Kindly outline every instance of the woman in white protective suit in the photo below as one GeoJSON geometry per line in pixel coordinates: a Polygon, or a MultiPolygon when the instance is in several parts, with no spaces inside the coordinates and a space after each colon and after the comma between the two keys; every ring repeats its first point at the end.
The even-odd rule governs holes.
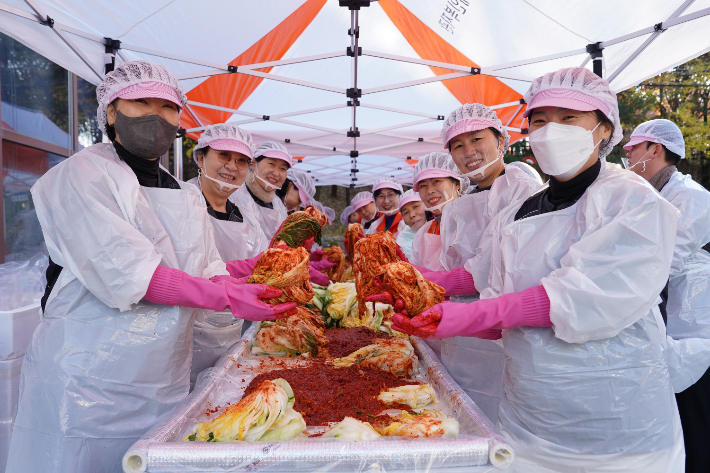
{"type": "Polygon", "coordinates": [[[494,234],[489,284],[478,301],[467,304],[441,303],[411,319],[395,313],[393,329],[426,337],[472,336],[491,339],[502,337],[506,361],[503,397],[500,404],[499,425],[516,453],[513,472],[682,472],[684,461],[683,435],[664,354],[665,330],[658,307],[659,295],[666,282],[673,254],[678,211],[641,178],[603,159],[622,137],[616,97],[606,81],[584,68],[567,68],[536,78],[525,95],[530,129],[529,141],[541,169],[552,177],[544,188],[521,204],[516,202],[495,215],[486,231],[494,234]]]}
{"type": "Polygon", "coordinates": [[[664,301],[659,307],[667,325],[669,348],[669,367],[683,428],[686,451],[685,473],[710,472],[710,450],[708,450],[707,433],[710,428],[710,331],[710,192],[694,181],[691,176],[680,173],[675,166],[686,156],[685,144],[682,132],[673,122],[663,119],[656,119],[641,124],[633,131],[629,143],[623,147],[628,151],[625,166],[645,179],[665,198],[679,210],[681,215],[676,234],[675,247],[668,284],[661,295],[664,301]]]}
{"type": "Polygon", "coordinates": [[[430,220],[418,230],[413,241],[412,256],[411,263],[430,271],[437,271],[443,269],[440,260],[442,246],[440,228],[442,212],[446,206],[468,192],[470,182],[468,178],[460,174],[449,153],[434,152],[421,157],[415,166],[413,173],[413,189],[418,192],[426,210],[433,215],[433,219],[430,220]]]}
{"type": "Polygon", "coordinates": [[[286,207],[288,214],[305,208],[310,200],[315,196],[316,190],[314,180],[304,171],[291,168],[287,172],[287,178],[277,193],[286,207]]]}
{"type": "MultiPolygon", "coordinates": [[[[453,294],[451,283],[459,278],[473,279],[478,289],[486,287],[490,268],[491,238],[482,241],[482,236],[493,216],[515,201],[521,203],[542,187],[542,180],[533,168],[521,162],[504,164],[503,158],[509,144],[509,135],[494,110],[481,104],[464,104],[449,115],[443,126],[441,133],[445,148],[449,149],[459,172],[473,183],[472,190],[444,207],[441,219],[441,235],[442,249],[440,257],[441,269],[452,273],[424,274],[429,280],[440,282],[453,302],[471,302],[478,299],[477,291],[472,287],[471,294],[453,294]]],[[[493,422],[497,421],[499,404],[503,391],[504,356],[502,346],[493,341],[469,337],[451,337],[442,341],[441,360],[449,372],[477,405],[493,422]]]]}
{"type": "MultiPolygon", "coordinates": [[[[223,261],[245,260],[256,257],[268,247],[269,242],[263,232],[256,217],[232,202],[229,197],[243,185],[252,159],[253,141],[250,133],[233,124],[226,123],[207,126],[199,138],[193,152],[193,158],[199,167],[199,175],[187,182],[198,187],[204,198],[218,251],[223,261]]],[[[210,367],[240,339],[243,321],[233,317],[230,311],[198,311],[193,330],[193,353],[191,373],[191,387],[195,382],[198,374],[203,370],[210,367]]]]}
{"type": "Polygon", "coordinates": [[[287,210],[281,199],[277,196],[276,191],[280,189],[287,178],[287,173],[292,165],[292,157],[289,150],[280,143],[270,141],[259,146],[254,152],[254,159],[249,171],[246,181],[246,185],[230,197],[239,207],[258,217],[261,227],[269,241],[273,238],[281,224],[287,218],[287,210]]]}
{"type": "Polygon", "coordinates": [[[14,472],[121,472],[121,455],[159,419],[188,394],[192,329],[196,308],[223,310],[228,307],[235,316],[255,320],[274,319],[294,305],[269,306],[259,299],[281,292],[262,285],[237,285],[231,279],[216,249],[204,197],[191,185],[182,186],[157,164],[175,138],[181,109],[186,102],[180,83],[166,68],[143,61],[125,62],[107,75],[97,89],[98,121],[112,142],[91,145],[47,172],[32,188],[33,199],[51,260],[47,289],[42,302],[44,314],[27,351],[22,369],[21,390],[7,470],[14,472]]]}
{"type": "Polygon", "coordinates": [[[399,233],[396,239],[397,244],[401,247],[402,251],[408,259],[412,257],[412,249],[413,241],[417,231],[427,222],[426,212],[419,193],[412,189],[408,189],[402,196],[399,203],[400,211],[405,226],[399,233]]]}
{"type": "Polygon", "coordinates": [[[399,212],[399,201],[403,191],[401,184],[395,179],[391,177],[377,179],[373,185],[373,197],[378,210],[374,220],[366,229],[365,234],[371,234],[388,231],[396,238],[405,225],[402,220],[402,216],[399,212]]]}

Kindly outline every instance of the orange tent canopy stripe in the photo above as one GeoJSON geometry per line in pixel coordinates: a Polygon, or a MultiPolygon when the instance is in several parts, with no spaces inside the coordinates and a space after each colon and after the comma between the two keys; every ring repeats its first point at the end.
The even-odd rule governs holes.
{"type": "MultiPolygon", "coordinates": [[[[379,4],[404,37],[422,59],[475,67],[481,67],[452,46],[414,15],[397,0],[379,0],[379,4]]],[[[522,98],[520,94],[493,76],[478,75],[448,80],[442,82],[460,103],[480,103],[491,106],[516,101],[522,98]]],[[[519,127],[523,118],[524,106],[514,118],[516,106],[495,110],[504,125],[513,117],[510,126],[519,127]]],[[[430,67],[436,75],[444,75],[455,71],[434,67],[430,67]]],[[[511,136],[511,143],[522,138],[521,133],[509,132],[511,136]]]]}
{"type": "MultiPolygon", "coordinates": [[[[280,60],[317,15],[325,4],[327,0],[308,0],[267,34],[236,58],[228,64],[237,66],[280,60]]],[[[236,73],[212,76],[187,93],[188,100],[234,109],[238,109],[264,79],[236,73]]],[[[225,122],[231,117],[232,113],[192,106],[191,109],[205,125],[225,122]]],[[[181,127],[188,129],[200,126],[189,112],[181,114],[181,127]]],[[[187,135],[195,140],[199,137],[199,133],[191,133],[187,135]]],[[[269,72],[272,68],[264,68],[263,72],[269,72]]]]}

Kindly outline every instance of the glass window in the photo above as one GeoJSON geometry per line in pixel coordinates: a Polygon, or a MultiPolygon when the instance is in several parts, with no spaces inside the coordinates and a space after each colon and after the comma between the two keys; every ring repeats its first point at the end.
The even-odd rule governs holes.
{"type": "Polygon", "coordinates": [[[3,171],[5,254],[6,261],[22,261],[27,260],[39,251],[46,252],[43,236],[32,200],[30,189],[39,178],[49,169],[65,159],[61,156],[3,140],[2,146],[3,160],[3,171]]]}
{"type": "Polygon", "coordinates": [[[72,140],[69,134],[68,74],[66,70],[9,37],[0,33],[0,72],[2,125],[20,133],[71,149],[72,140]]]}
{"type": "Polygon", "coordinates": [[[78,138],[79,144],[83,147],[87,147],[102,141],[102,131],[98,128],[97,113],[98,103],[96,97],[96,86],[77,76],[78,124],[78,138]]]}

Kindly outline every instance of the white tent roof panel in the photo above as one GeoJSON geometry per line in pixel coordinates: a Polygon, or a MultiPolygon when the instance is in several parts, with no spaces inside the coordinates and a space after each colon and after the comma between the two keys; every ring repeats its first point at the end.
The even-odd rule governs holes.
{"type": "MultiPolygon", "coordinates": [[[[561,0],[513,0],[502,2],[459,2],[459,16],[448,30],[441,26],[442,14],[458,2],[383,0],[359,11],[360,45],[367,54],[358,58],[357,87],[364,91],[355,124],[362,135],[355,140],[345,135],[353,125],[352,107],[347,107],[344,90],[353,86],[353,58],[343,55],[352,38],[346,34],[352,23],[351,13],[333,0],[270,0],[266,9],[263,2],[157,0],[0,0],[0,30],[93,83],[99,83],[106,61],[103,38],[110,37],[123,42],[116,61],[145,59],[168,66],[182,81],[191,101],[201,103],[199,97],[213,97],[212,110],[193,103],[190,108],[209,124],[212,116],[240,123],[254,134],[256,143],[269,139],[285,140],[295,156],[306,156],[299,166],[310,171],[319,184],[365,185],[381,174],[393,173],[408,183],[412,169],[406,158],[441,150],[439,114],[445,116],[466,99],[499,106],[492,97],[507,97],[506,102],[514,102],[528,89],[528,80],[559,67],[592,66],[586,48],[589,43],[603,42],[604,74],[619,91],[710,50],[710,0],[602,0],[583,4],[561,0]],[[497,82],[474,76],[442,83],[423,59],[444,62],[448,56],[467,63],[452,66],[457,71],[469,71],[469,60],[483,68],[482,74],[496,76],[497,82]],[[227,75],[227,64],[244,55],[256,62],[290,60],[337,51],[340,57],[279,65],[269,70],[251,70],[241,58],[237,75],[227,75]],[[403,57],[396,61],[368,56],[369,52],[403,57]],[[394,84],[404,87],[370,94],[368,90],[394,84]],[[267,74],[254,89],[245,78],[267,74]],[[47,14],[56,22],[53,29],[39,23],[47,14]],[[281,81],[307,82],[334,92],[281,81]],[[662,21],[664,32],[654,34],[652,26],[662,21]],[[438,80],[407,88],[409,81],[438,80]],[[356,148],[360,154],[353,163],[349,151],[356,148]],[[613,41],[639,31],[644,33],[621,41],[613,41]],[[245,89],[232,89],[222,84],[238,84],[245,89]],[[676,24],[667,21],[675,16],[684,22],[676,24]],[[349,173],[357,165],[356,182],[349,173]],[[219,115],[218,109],[239,111],[219,115]],[[548,55],[547,60],[529,61],[548,55]]],[[[500,109],[510,127],[520,127],[522,107],[517,104],[500,109]]],[[[189,113],[183,114],[186,127],[198,127],[189,113]]]]}

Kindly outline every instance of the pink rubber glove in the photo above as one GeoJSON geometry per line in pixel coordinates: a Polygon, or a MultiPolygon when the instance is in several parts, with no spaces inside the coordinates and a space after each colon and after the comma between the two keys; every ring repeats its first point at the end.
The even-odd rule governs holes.
{"type": "Polygon", "coordinates": [[[550,319],[550,305],[549,298],[543,286],[536,286],[517,293],[506,294],[494,299],[488,299],[466,304],[445,302],[434,306],[411,319],[401,314],[394,314],[393,319],[393,329],[421,337],[441,339],[456,336],[478,337],[484,332],[484,338],[490,338],[496,331],[519,327],[547,327],[552,326],[550,319]]]}
{"type": "Polygon", "coordinates": [[[310,255],[310,261],[313,262],[317,262],[322,260],[326,255],[325,251],[321,250],[314,250],[310,255]]]}
{"type": "Polygon", "coordinates": [[[328,276],[313,268],[309,265],[309,272],[310,280],[314,283],[321,286],[327,286],[330,284],[330,280],[328,276]]]}
{"type": "Polygon", "coordinates": [[[322,271],[333,267],[337,264],[331,262],[326,259],[323,259],[319,261],[310,261],[309,263],[309,267],[316,270],[317,271],[322,271]]]}
{"type": "Polygon", "coordinates": [[[450,271],[427,271],[422,273],[425,279],[435,283],[442,287],[446,290],[444,296],[449,297],[449,296],[465,294],[477,294],[478,292],[475,287],[471,274],[462,267],[458,267],[450,271]]]}
{"type": "Polygon", "coordinates": [[[401,248],[398,244],[396,247],[396,254],[400,259],[402,261],[409,263],[409,261],[406,256],[401,249],[401,248]]]}
{"type": "Polygon", "coordinates": [[[260,299],[279,297],[282,293],[281,289],[259,284],[243,284],[239,285],[224,279],[218,282],[213,282],[207,279],[193,277],[182,271],[176,269],[158,266],[151,280],[144,299],[157,304],[182,306],[215,310],[223,310],[228,307],[235,317],[253,321],[271,320],[287,316],[286,312],[290,311],[296,307],[296,302],[285,303],[274,306],[266,303],[260,299]]]}
{"type": "Polygon", "coordinates": [[[261,255],[260,253],[259,255],[253,258],[245,260],[238,260],[230,261],[226,262],[226,268],[230,275],[235,278],[242,278],[251,275],[256,264],[261,255]]]}
{"type": "Polygon", "coordinates": [[[303,243],[303,247],[309,252],[310,252],[314,243],[315,243],[314,238],[315,237],[311,237],[311,238],[307,240],[303,243]]]}

